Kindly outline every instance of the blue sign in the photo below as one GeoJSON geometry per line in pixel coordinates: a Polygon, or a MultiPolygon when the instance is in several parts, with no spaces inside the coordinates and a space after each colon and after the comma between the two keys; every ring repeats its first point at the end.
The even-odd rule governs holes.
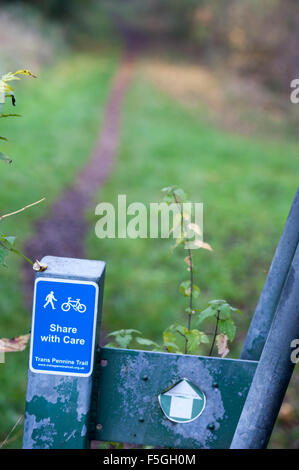
{"type": "Polygon", "coordinates": [[[40,277],[36,280],[34,296],[30,356],[30,368],[33,372],[38,373],[79,376],[88,376],[92,373],[93,367],[94,348],[98,299],[98,285],[93,282],[40,277]]]}

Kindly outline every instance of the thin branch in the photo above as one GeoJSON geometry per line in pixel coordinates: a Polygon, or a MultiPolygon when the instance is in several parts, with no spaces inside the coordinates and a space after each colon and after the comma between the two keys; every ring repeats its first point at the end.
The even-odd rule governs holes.
{"type": "Polygon", "coordinates": [[[22,437],[23,431],[23,429],[20,429],[16,434],[6,441],[6,446],[17,440],[21,435],[22,437]]]}
{"type": "Polygon", "coordinates": [[[1,448],[7,443],[9,438],[18,425],[20,424],[24,417],[23,415],[20,415],[16,422],[12,428],[9,432],[5,439],[0,444],[0,448],[1,448]]]}
{"type": "MultiPolygon", "coordinates": [[[[188,262],[190,273],[190,301],[189,305],[190,311],[188,315],[188,322],[187,327],[189,332],[191,329],[191,318],[193,307],[193,264],[192,255],[190,247],[188,247],[188,251],[189,263],[188,262]]],[[[179,203],[174,192],[172,192],[175,201],[178,206],[181,213],[181,230],[185,229],[185,225],[184,221],[182,204],[179,203]]],[[[187,349],[188,341],[186,337],[185,344],[185,354],[187,354],[187,349]]]]}
{"type": "Polygon", "coordinates": [[[31,204],[27,205],[20,209],[16,211],[0,216],[0,221],[6,218],[24,211],[31,207],[32,207],[44,201],[45,199],[45,197],[42,198],[42,199],[31,204]]]}
{"type": "Polygon", "coordinates": [[[212,354],[215,343],[216,338],[218,330],[218,325],[220,318],[220,313],[218,309],[217,313],[217,317],[216,326],[215,328],[213,340],[209,355],[210,357],[212,354]]]}
{"type": "Polygon", "coordinates": [[[188,323],[188,329],[190,332],[191,326],[191,318],[193,307],[193,262],[192,257],[191,250],[192,249],[188,248],[188,252],[190,273],[190,286],[191,290],[190,295],[190,303],[189,305],[190,309],[188,323]]]}

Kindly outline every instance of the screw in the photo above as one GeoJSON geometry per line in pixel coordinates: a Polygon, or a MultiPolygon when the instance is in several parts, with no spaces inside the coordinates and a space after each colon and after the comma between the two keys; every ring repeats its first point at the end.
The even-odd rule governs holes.
{"type": "Polygon", "coordinates": [[[139,422],[142,423],[144,422],[144,418],[139,418],[139,422]]]}
{"type": "Polygon", "coordinates": [[[148,380],[148,376],[146,375],[142,377],[143,382],[144,381],[147,381],[148,380]]]}
{"type": "Polygon", "coordinates": [[[96,425],[96,429],[100,431],[101,429],[102,431],[103,425],[99,423],[99,424],[96,425]]]}
{"type": "Polygon", "coordinates": [[[211,423],[211,424],[208,425],[207,428],[212,431],[215,429],[215,425],[211,423]]]}
{"type": "Polygon", "coordinates": [[[103,367],[106,367],[108,363],[109,362],[105,359],[103,359],[100,361],[100,365],[103,367]]]}
{"type": "Polygon", "coordinates": [[[217,383],[213,383],[213,388],[218,388],[218,384],[217,383]]]}

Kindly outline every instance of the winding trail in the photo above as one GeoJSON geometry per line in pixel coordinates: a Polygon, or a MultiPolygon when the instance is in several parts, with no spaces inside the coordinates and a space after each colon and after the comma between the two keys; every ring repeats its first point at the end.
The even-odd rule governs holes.
{"type": "MultiPolygon", "coordinates": [[[[106,107],[101,133],[92,156],[85,166],[79,173],[71,186],[65,190],[54,204],[47,215],[36,223],[33,237],[25,244],[24,251],[29,258],[35,260],[47,255],[81,258],[85,258],[85,239],[90,227],[86,219],[86,210],[93,210],[92,206],[95,194],[111,172],[114,166],[119,139],[120,117],[123,101],[132,79],[135,64],[134,55],[128,51],[124,53],[122,61],[116,72],[106,107]]],[[[29,263],[24,263],[22,267],[23,288],[25,305],[30,309],[32,304],[34,273],[29,263]]]]}

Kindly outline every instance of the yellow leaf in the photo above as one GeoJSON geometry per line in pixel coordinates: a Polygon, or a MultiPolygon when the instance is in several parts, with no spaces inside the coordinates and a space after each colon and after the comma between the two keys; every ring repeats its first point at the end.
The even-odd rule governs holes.
{"type": "Polygon", "coordinates": [[[20,80],[20,78],[16,77],[14,77],[14,74],[10,72],[6,74],[1,77],[1,80],[5,82],[13,80],[20,80]]]}
{"type": "Polygon", "coordinates": [[[21,75],[30,76],[34,78],[37,78],[37,76],[33,74],[30,70],[26,69],[20,69],[22,70],[18,70],[12,75],[21,75]]]}
{"type": "Polygon", "coordinates": [[[184,260],[188,265],[189,266],[190,266],[191,268],[192,264],[191,260],[189,256],[186,256],[184,259],[184,260]]]}
{"type": "Polygon", "coordinates": [[[207,249],[205,250],[213,251],[212,247],[209,244],[197,239],[198,240],[194,240],[193,244],[197,247],[200,248],[207,249]]]}
{"type": "Polygon", "coordinates": [[[25,334],[27,335],[22,335],[11,339],[7,338],[4,338],[0,339],[0,352],[13,352],[22,351],[25,349],[30,337],[30,334],[25,334]]]}
{"type": "Polygon", "coordinates": [[[33,270],[38,272],[43,271],[45,271],[46,270],[48,266],[44,263],[42,263],[38,260],[37,259],[33,265],[33,270]]]}
{"type": "Polygon", "coordinates": [[[13,91],[13,88],[9,85],[5,82],[7,81],[1,80],[0,83],[0,91],[5,92],[13,91]]]}
{"type": "Polygon", "coordinates": [[[199,235],[203,234],[202,233],[200,228],[197,224],[193,223],[189,223],[188,226],[188,228],[192,229],[191,230],[199,235]]]}

